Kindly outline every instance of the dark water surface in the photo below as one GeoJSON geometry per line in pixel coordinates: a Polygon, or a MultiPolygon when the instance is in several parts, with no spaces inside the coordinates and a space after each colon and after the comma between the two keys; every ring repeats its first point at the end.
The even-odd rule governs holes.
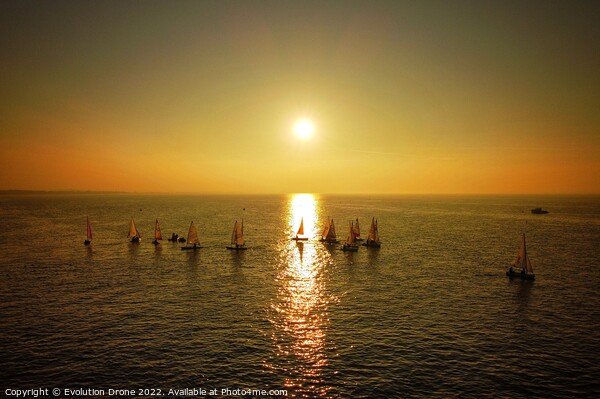
{"type": "Polygon", "coordinates": [[[540,397],[549,398],[600,397],[598,350],[600,343],[600,199],[596,197],[323,197],[307,195],[276,197],[230,197],[64,194],[0,196],[0,348],[2,355],[0,381],[3,396],[6,388],[159,388],[163,390],[193,388],[288,390],[288,397],[374,398],[397,397],[540,397]],[[303,215],[306,231],[318,235],[328,215],[334,218],[339,239],[347,235],[348,221],[358,217],[365,237],[372,217],[377,217],[383,243],[380,251],[361,247],[357,253],[347,253],[312,240],[300,246],[289,240],[303,215]],[[151,244],[155,218],[159,219],[165,239],[173,232],[185,235],[191,220],[195,222],[204,248],[192,253],[166,241],[156,248],[151,244]],[[528,250],[537,278],[535,282],[509,281],[503,272],[516,256],[523,230],[527,234],[528,250]],[[243,220],[249,250],[237,253],[226,250],[235,220],[243,220]],[[134,215],[143,240],[137,246],[126,239],[130,217],[134,215]],[[91,247],[84,247],[86,215],[90,218],[95,235],[91,247]],[[528,210],[539,205],[551,211],[546,215],[531,215],[528,210]]]}

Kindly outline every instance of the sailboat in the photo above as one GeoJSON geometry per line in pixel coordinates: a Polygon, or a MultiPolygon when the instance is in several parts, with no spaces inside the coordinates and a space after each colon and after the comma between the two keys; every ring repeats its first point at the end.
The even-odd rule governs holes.
{"type": "Polygon", "coordinates": [[[87,238],[84,242],[85,245],[90,245],[92,240],[92,232],[91,225],[89,221],[89,217],[87,217],[87,238]]]}
{"type": "Polygon", "coordinates": [[[355,232],[355,228],[352,221],[350,221],[349,224],[349,229],[348,236],[345,243],[344,244],[341,249],[343,251],[350,251],[354,252],[358,251],[358,246],[356,242],[355,232]]]}
{"type": "Polygon", "coordinates": [[[381,247],[381,243],[379,237],[377,219],[376,221],[373,216],[372,221],[370,228],[368,239],[361,245],[369,247],[379,248],[381,247]]]}
{"type": "Polygon", "coordinates": [[[243,219],[240,225],[236,219],[233,229],[231,239],[231,244],[225,248],[232,250],[246,250],[244,235],[243,228],[243,219]]]}
{"type": "Polygon", "coordinates": [[[531,263],[527,254],[525,234],[523,232],[522,237],[521,245],[517,256],[515,260],[506,273],[507,276],[511,278],[520,278],[526,280],[535,280],[535,275],[532,268],[531,263]],[[515,271],[513,267],[520,269],[521,270],[515,271]]]}
{"type": "Polygon", "coordinates": [[[131,242],[134,243],[139,243],[141,238],[141,237],[136,227],[133,216],[131,219],[129,231],[128,238],[131,238],[131,242]]]}
{"type": "Polygon", "coordinates": [[[320,241],[329,244],[338,243],[338,242],[335,229],[335,225],[333,219],[328,217],[327,220],[325,227],[321,235],[321,237],[320,241]]]}
{"type": "Polygon", "coordinates": [[[198,236],[198,233],[193,221],[192,221],[189,228],[187,239],[187,245],[183,247],[180,248],[183,250],[192,250],[201,249],[200,244],[198,236]]]}
{"type": "Polygon", "coordinates": [[[360,228],[358,218],[356,218],[354,226],[354,234],[357,242],[358,241],[363,241],[363,237],[362,239],[360,233],[360,228]]]}
{"type": "Polygon", "coordinates": [[[309,240],[307,239],[309,238],[304,236],[304,231],[303,218],[302,216],[300,225],[296,233],[295,237],[291,238],[294,240],[299,241],[299,240],[304,241],[309,240]]]}
{"type": "Polygon", "coordinates": [[[162,237],[160,229],[158,220],[156,218],[155,229],[155,239],[152,243],[155,245],[159,244],[159,241],[162,240],[162,237]]]}

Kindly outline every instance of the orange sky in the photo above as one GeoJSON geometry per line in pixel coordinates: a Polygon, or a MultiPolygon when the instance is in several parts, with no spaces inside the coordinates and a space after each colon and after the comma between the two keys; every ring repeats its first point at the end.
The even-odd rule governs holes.
{"type": "Polygon", "coordinates": [[[96,3],[7,1],[0,3],[1,72],[0,77],[0,189],[65,190],[109,190],[145,192],[266,193],[303,192],[340,193],[600,193],[600,29],[597,19],[600,3],[498,2],[306,2],[100,2],[96,3]],[[311,118],[317,128],[311,140],[301,141],[293,133],[294,122],[302,117],[311,118]]]}

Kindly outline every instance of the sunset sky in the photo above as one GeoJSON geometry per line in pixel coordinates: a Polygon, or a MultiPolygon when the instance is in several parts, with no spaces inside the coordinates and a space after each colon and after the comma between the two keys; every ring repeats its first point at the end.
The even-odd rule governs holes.
{"type": "Polygon", "coordinates": [[[5,1],[0,1],[0,189],[67,190],[99,190],[145,192],[261,193],[310,192],[335,193],[600,193],[600,1],[589,1],[71,1],[5,1]],[[294,124],[303,117],[315,124],[312,137],[303,140],[294,134],[294,124]]]}

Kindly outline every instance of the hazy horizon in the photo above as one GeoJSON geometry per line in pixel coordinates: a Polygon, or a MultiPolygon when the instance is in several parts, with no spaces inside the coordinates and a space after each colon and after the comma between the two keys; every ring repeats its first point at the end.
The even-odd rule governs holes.
{"type": "Polygon", "coordinates": [[[253,193],[231,192],[172,192],[150,191],[124,191],[90,190],[62,189],[58,190],[14,189],[0,189],[0,195],[12,195],[27,194],[42,195],[65,194],[91,194],[139,195],[190,196],[214,196],[233,197],[246,196],[250,197],[259,196],[289,196],[301,194],[308,194],[320,197],[351,196],[364,197],[595,197],[600,196],[600,193],[588,192],[590,193],[563,193],[559,192],[553,193],[458,193],[437,193],[395,192],[387,193],[379,192],[375,193],[347,192],[333,193],[335,192],[324,192],[320,193],[316,192],[275,192],[253,193]]]}
{"type": "Polygon", "coordinates": [[[598,2],[417,2],[384,1],[278,2],[138,2],[4,1],[0,3],[0,37],[3,72],[0,76],[0,189],[255,194],[302,192],[405,194],[600,194],[600,31],[598,2]],[[310,122],[310,131],[297,131],[301,120],[310,122]]]}

